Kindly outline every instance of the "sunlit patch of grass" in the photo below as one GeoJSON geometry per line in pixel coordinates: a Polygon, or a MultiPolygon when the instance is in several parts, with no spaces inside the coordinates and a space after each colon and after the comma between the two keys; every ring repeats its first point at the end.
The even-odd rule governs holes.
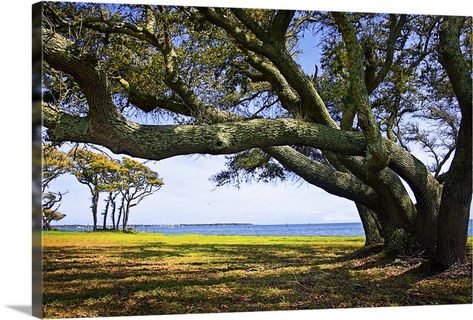
{"type": "MultiPolygon", "coordinates": [[[[51,318],[213,312],[383,306],[455,303],[471,303],[471,267],[462,273],[433,275],[420,268],[418,264],[398,262],[378,250],[370,251],[363,248],[364,237],[272,237],[180,235],[167,236],[160,234],[128,234],[108,232],[80,233],[49,232],[43,235],[44,251],[44,316],[51,318]]],[[[468,249],[471,255],[471,237],[468,249]]]]}

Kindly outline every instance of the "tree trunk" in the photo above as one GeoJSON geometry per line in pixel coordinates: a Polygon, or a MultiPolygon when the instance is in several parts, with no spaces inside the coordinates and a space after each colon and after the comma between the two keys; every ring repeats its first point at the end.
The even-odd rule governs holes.
{"type": "Polygon", "coordinates": [[[128,224],[129,213],[130,207],[130,203],[127,201],[124,211],[123,218],[123,231],[126,231],[126,228],[128,224]]]}
{"type": "Polygon", "coordinates": [[[115,218],[116,207],[115,196],[111,201],[112,210],[111,211],[112,226],[112,230],[114,230],[116,229],[115,218]]]}
{"type": "Polygon", "coordinates": [[[368,208],[356,203],[357,208],[361,219],[366,238],[365,243],[366,246],[373,245],[382,244],[384,241],[380,231],[380,224],[376,213],[368,208]]]}
{"type": "Polygon", "coordinates": [[[93,224],[93,231],[96,231],[97,229],[97,215],[99,196],[99,191],[98,193],[95,189],[92,195],[92,206],[93,224]]]}
{"type": "Polygon", "coordinates": [[[417,212],[415,230],[416,240],[420,245],[423,249],[430,253],[434,253],[436,248],[437,240],[437,230],[438,215],[440,200],[440,191],[436,194],[432,193],[430,198],[419,198],[417,205],[416,203],[417,212]]]}
{"type": "Polygon", "coordinates": [[[122,216],[124,208],[124,199],[122,196],[121,203],[119,210],[119,213],[116,225],[116,231],[117,229],[118,231],[119,227],[120,220],[122,216]]]}
{"type": "Polygon", "coordinates": [[[49,231],[51,230],[50,221],[48,221],[47,217],[45,220],[43,217],[43,230],[45,231],[49,231]]]}
{"type": "Polygon", "coordinates": [[[109,205],[110,205],[111,197],[112,193],[109,193],[108,199],[106,201],[106,206],[104,211],[103,226],[103,230],[106,230],[106,225],[108,213],[109,205]]]}
{"type": "Polygon", "coordinates": [[[438,49],[441,58],[440,62],[446,71],[460,107],[462,116],[459,133],[456,143],[456,151],[445,182],[443,187],[438,219],[437,249],[435,257],[435,263],[439,268],[445,269],[456,263],[465,262],[468,222],[469,213],[472,197],[472,89],[471,68],[465,59],[461,50],[460,39],[461,29],[465,22],[465,17],[445,17],[439,33],[439,44],[438,49]]]}
{"type": "Polygon", "coordinates": [[[455,154],[442,191],[442,195],[438,218],[437,249],[435,259],[436,265],[441,269],[445,269],[456,263],[460,263],[465,261],[469,213],[472,199],[472,124],[471,115],[462,118],[460,131],[455,154]]]}

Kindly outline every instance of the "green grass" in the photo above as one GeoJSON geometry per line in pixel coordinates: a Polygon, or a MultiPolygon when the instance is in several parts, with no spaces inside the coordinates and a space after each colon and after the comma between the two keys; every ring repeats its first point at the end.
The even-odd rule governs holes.
{"type": "MultiPolygon", "coordinates": [[[[394,260],[378,250],[363,248],[364,237],[278,237],[181,235],[169,236],[158,234],[128,234],[108,232],[82,233],[48,232],[43,235],[44,255],[44,316],[50,318],[216,312],[385,306],[468,303],[472,303],[471,265],[439,274],[428,273],[419,259],[412,256],[394,260]]],[[[471,253],[471,236],[468,247],[471,253]]]]}

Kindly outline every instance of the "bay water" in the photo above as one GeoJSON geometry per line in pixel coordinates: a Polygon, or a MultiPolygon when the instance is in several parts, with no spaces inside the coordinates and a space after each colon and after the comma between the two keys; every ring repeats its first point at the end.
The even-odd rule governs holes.
{"type": "MultiPolygon", "coordinates": [[[[259,236],[364,236],[363,228],[361,223],[327,223],[325,224],[273,224],[269,225],[249,224],[191,224],[169,225],[131,225],[128,227],[138,232],[160,233],[168,235],[177,234],[226,235],[259,236]]],[[[53,228],[63,231],[91,231],[93,227],[84,225],[57,225],[53,228]]],[[[468,235],[472,237],[472,220],[469,220],[468,235]]]]}

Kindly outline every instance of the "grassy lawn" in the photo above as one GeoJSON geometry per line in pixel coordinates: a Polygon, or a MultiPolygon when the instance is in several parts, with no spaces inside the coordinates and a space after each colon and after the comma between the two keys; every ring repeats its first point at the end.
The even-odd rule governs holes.
{"type": "MultiPolygon", "coordinates": [[[[419,258],[411,257],[392,259],[380,252],[363,250],[364,237],[279,237],[179,235],[167,236],[156,234],[127,234],[104,232],[86,233],[47,232],[43,235],[44,255],[44,316],[49,318],[72,317],[244,311],[330,308],[467,303],[472,303],[471,266],[464,266],[439,274],[427,273],[419,258]]],[[[471,236],[468,247],[471,253],[471,236]]]]}

